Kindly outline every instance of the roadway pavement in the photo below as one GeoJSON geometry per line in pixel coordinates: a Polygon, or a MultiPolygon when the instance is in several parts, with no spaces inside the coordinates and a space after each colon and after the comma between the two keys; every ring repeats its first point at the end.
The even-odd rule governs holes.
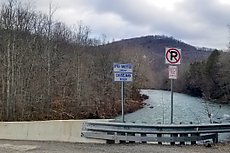
{"type": "Polygon", "coordinates": [[[182,146],[174,145],[176,146],[165,145],[141,144],[111,144],[113,145],[105,144],[86,144],[72,143],[50,142],[46,142],[24,141],[16,141],[0,140],[0,153],[92,153],[147,153],[230,153],[230,143],[226,144],[211,145],[213,146],[211,147],[205,147],[204,145],[200,145],[192,146],[190,145],[182,146]]]}

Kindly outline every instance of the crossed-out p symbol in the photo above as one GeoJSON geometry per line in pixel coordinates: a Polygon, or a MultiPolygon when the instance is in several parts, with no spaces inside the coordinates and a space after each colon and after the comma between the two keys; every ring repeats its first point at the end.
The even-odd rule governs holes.
{"type": "Polygon", "coordinates": [[[181,50],[176,48],[166,48],[165,53],[165,60],[166,64],[180,64],[181,56],[181,50]]]}

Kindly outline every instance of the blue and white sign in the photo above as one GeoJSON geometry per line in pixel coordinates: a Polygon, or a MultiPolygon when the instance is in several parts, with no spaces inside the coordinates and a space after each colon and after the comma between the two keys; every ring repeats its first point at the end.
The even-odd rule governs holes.
{"type": "Polygon", "coordinates": [[[113,66],[113,71],[116,72],[128,72],[132,73],[133,72],[132,68],[133,70],[133,65],[131,64],[122,64],[114,63],[113,66]]]}
{"type": "Polygon", "coordinates": [[[133,74],[131,73],[121,73],[118,72],[114,73],[114,81],[121,81],[132,82],[133,74]]]}
{"type": "Polygon", "coordinates": [[[114,81],[120,81],[131,82],[133,79],[133,65],[131,64],[122,64],[114,63],[113,65],[114,77],[114,81]]]}

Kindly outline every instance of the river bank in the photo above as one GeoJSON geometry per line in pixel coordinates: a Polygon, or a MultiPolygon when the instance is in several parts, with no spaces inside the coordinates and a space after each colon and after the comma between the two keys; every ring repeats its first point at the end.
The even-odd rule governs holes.
{"type": "MultiPolygon", "coordinates": [[[[113,105],[104,105],[103,107],[97,108],[97,110],[96,111],[94,110],[91,111],[89,110],[79,118],[84,119],[109,119],[114,118],[122,114],[121,105],[121,101],[115,101],[111,104],[113,105]],[[88,113],[90,112],[94,112],[96,113],[88,113]]],[[[124,113],[127,114],[132,113],[141,109],[145,106],[145,102],[143,102],[149,98],[146,94],[138,94],[135,98],[131,99],[125,99],[124,106],[124,113]]]]}

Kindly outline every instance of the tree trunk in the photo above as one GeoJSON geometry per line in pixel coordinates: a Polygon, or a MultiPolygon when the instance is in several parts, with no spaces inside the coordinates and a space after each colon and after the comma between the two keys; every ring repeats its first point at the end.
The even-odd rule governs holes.
{"type": "Polygon", "coordinates": [[[7,95],[6,100],[6,120],[9,120],[10,118],[11,102],[11,92],[10,94],[11,88],[11,76],[10,78],[11,70],[11,56],[10,45],[10,41],[8,41],[7,50],[7,76],[6,80],[7,78],[6,90],[7,94],[5,95],[7,95]]]}

